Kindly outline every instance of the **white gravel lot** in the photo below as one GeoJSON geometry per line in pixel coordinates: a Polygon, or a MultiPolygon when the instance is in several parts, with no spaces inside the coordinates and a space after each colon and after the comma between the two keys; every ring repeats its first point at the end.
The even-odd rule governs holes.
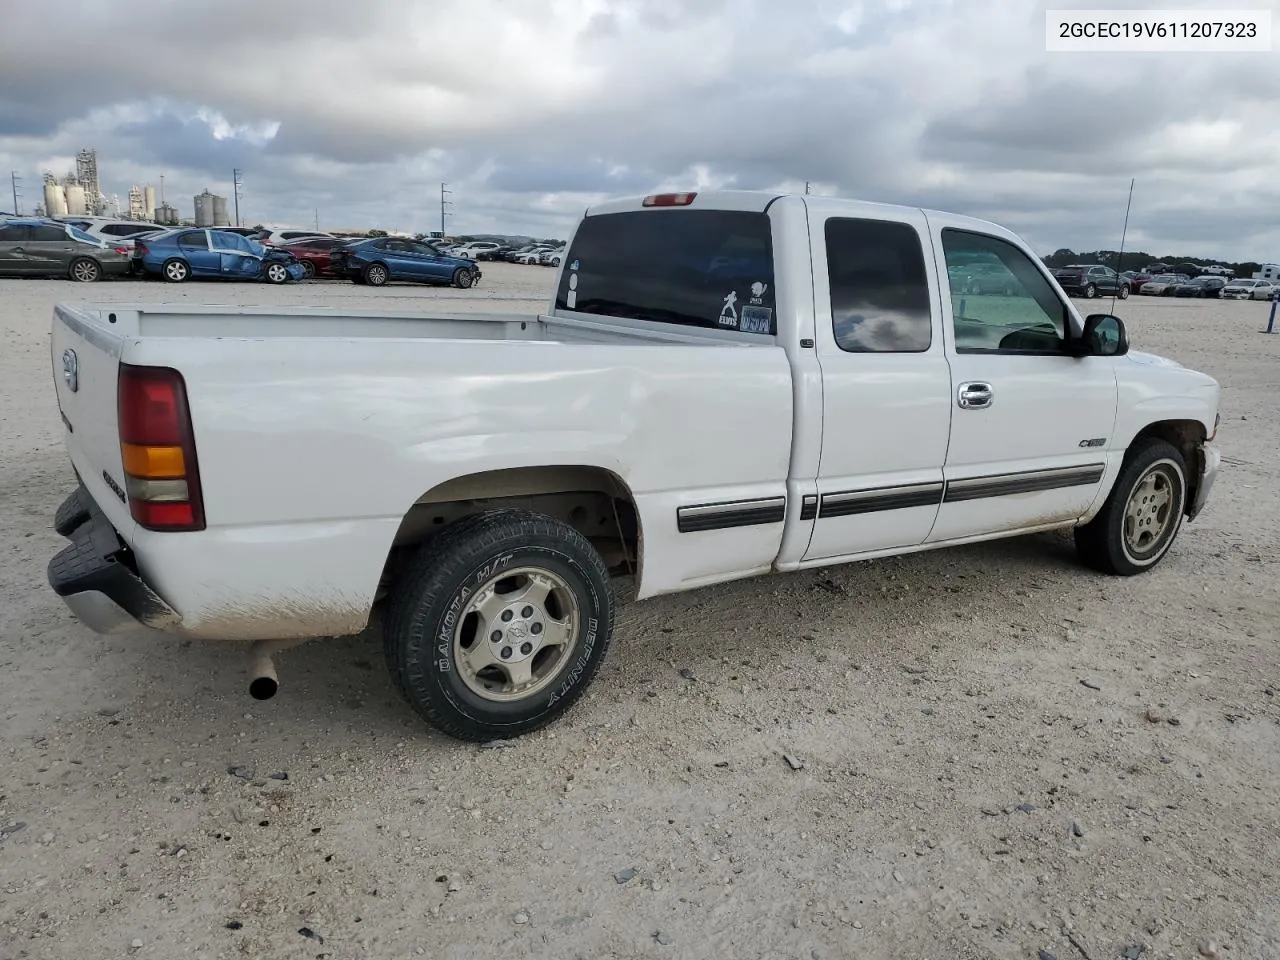
{"type": "Polygon", "coordinates": [[[592,690],[563,721],[507,750],[482,750],[430,733],[391,688],[375,635],[312,643],[280,656],[281,694],[265,704],[247,698],[243,646],[148,636],[101,639],[78,624],[46,585],[45,563],[63,544],[51,529],[52,511],[73,486],[52,389],[47,334],[57,300],[385,305],[410,310],[538,310],[552,272],[492,263],[476,291],[315,283],[277,288],[255,285],[0,280],[0,958],[351,957],[987,958],[1176,957],[1280,957],[1280,563],[1280,336],[1260,336],[1269,304],[1134,298],[1117,305],[1138,345],[1213,374],[1225,385],[1221,445],[1228,459],[1211,503],[1154,573],[1127,580],[1102,578],[1075,565],[1068,538],[1052,535],[745,582],[627,606],[610,655],[592,690]]]}

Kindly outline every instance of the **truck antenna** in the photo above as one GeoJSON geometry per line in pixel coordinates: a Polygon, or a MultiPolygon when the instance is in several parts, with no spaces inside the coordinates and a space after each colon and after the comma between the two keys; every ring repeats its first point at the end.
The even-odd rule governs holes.
{"type": "MultiPolygon", "coordinates": [[[[1131,182],[1128,197],[1121,240],[1116,270],[1118,280],[1123,268],[1123,256],[1125,247],[1125,243],[1135,181],[1136,178],[1131,178],[1131,182]]],[[[1112,313],[1114,313],[1116,296],[1119,288],[1117,284],[1116,292],[1113,295],[1111,307],[1112,313]]]]}

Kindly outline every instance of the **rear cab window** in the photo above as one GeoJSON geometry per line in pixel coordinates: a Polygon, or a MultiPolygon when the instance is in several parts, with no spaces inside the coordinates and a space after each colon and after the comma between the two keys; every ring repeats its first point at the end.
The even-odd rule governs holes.
{"type": "Polygon", "coordinates": [[[771,225],[767,213],[708,209],[662,209],[597,214],[583,219],[569,247],[556,296],[556,310],[769,336],[777,334],[771,225]]]}

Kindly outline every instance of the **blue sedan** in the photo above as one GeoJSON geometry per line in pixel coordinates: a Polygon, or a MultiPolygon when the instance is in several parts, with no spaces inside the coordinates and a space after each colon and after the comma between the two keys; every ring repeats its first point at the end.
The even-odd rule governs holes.
{"type": "Polygon", "coordinates": [[[446,285],[450,284],[463,289],[473,286],[483,275],[474,261],[445,254],[430,243],[401,238],[383,237],[349,243],[330,252],[330,272],[337,277],[347,277],[357,283],[380,286],[392,279],[446,285]]]}
{"type": "Polygon", "coordinates": [[[274,284],[303,279],[304,266],[290,252],[266,247],[238,234],[224,231],[201,229],[179,229],[144,237],[134,242],[133,261],[136,271],[159,276],[170,282],[183,282],[190,278],[218,278],[244,280],[264,280],[274,284]]]}

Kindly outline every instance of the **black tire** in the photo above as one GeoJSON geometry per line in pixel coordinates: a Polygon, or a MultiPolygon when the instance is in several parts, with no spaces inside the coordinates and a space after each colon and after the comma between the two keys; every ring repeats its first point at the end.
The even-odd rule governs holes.
{"type": "Polygon", "coordinates": [[[380,263],[372,263],[365,267],[362,274],[363,282],[371,286],[379,287],[385,285],[389,277],[389,272],[386,266],[380,263]]]}
{"type": "MultiPolygon", "coordinates": [[[[611,638],[614,616],[613,592],[604,562],[586,539],[574,529],[545,515],[519,510],[494,510],[471,516],[448,527],[421,548],[392,589],[384,630],[385,655],[394,681],[414,709],[435,728],[460,740],[483,741],[522,735],[543,727],[564,713],[586,690],[603,659],[611,638]],[[508,634],[490,633],[481,616],[467,609],[486,591],[516,580],[522,570],[542,571],[561,582],[575,605],[578,628],[559,659],[551,660],[543,677],[533,677],[534,689],[525,696],[500,690],[482,697],[476,687],[486,685],[483,673],[511,679],[498,662],[466,678],[460,670],[459,654],[496,644],[514,644],[506,637],[529,638],[542,632],[522,626],[505,611],[493,623],[513,623],[508,634]],[[487,631],[466,643],[468,630],[487,631]],[[517,576],[500,576],[508,570],[517,576]]],[[[529,653],[521,647],[533,671],[542,655],[558,648],[549,644],[529,653]]]]}
{"type": "Polygon", "coordinates": [[[316,276],[316,267],[311,261],[303,260],[301,262],[303,269],[303,280],[313,280],[316,276]]]}
{"type": "MultiPolygon", "coordinates": [[[[1139,441],[1130,449],[1104,506],[1092,521],[1075,529],[1075,542],[1080,560],[1096,570],[1113,575],[1130,576],[1144,572],[1155,567],[1172,546],[1183,521],[1187,505],[1187,468],[1182,453],[1166,441],[1150,438],[1139,441]],[[1169,495],[1165,510],[1157,512],[1154,502],[1146,509],[1153,511],[1148,517],[1140,518],[1135,528],[1127,515],[1131,499],[1142,496],[1138,489],[1153,474],[1159,474],[1169,495]],[[1153,537],[1149,547],[1135,550],[1134,537],[1144,535],[1143,527],[1158,524],[1156,531],[1147,530],[1153,537]]],[[[1134,505],[1137,510],[1143,510],[1143,502],[1134,505]]]]}
{"type": "Polygon", "coordinates": [[[1095,298],[1097,294],[1097,290],[1094,284],[1090,283],[1085,286],[1084,291],[1084,297],[1087,299],[1091,299],[1095,298]]]}
{"type": "Polygon", "coordinates": [[[474,284],[474,273],[469,269],[464,267],[457,269],[453,275],[452,280],[453,285],[461,289],[468,289],[474,284]]]}
{"type": "Polygon", "coordinates": [[[1128,284],[1121,286],[1118,292],[1119,298],[1123,300],[1128,298],[1130,294],[1130,289],[1128,284]]]}
{"type": "Polygon", "coordinates": [[[161,274],[166,281],[178,283],[186,281],[190,275],[190,270],[189,266],[184,260],[173,258],[164,262],[161,270],[161,274]]]}
{"type": "Polygon", "coordinates": [[[75,260],[69,265],[68,274],[69,279],[78,282],[98,282],[102,276],[102,272],[100,264],[92,258],[82,257],[75,260]]]}
{"type": "Polygon", "coordinates": [[[263,264],[262,273],[262,278],[267,282],[274,285],[281,285],[286,283],[291,279],[286,264],[279,261],[270,261],[263,264]]]}

